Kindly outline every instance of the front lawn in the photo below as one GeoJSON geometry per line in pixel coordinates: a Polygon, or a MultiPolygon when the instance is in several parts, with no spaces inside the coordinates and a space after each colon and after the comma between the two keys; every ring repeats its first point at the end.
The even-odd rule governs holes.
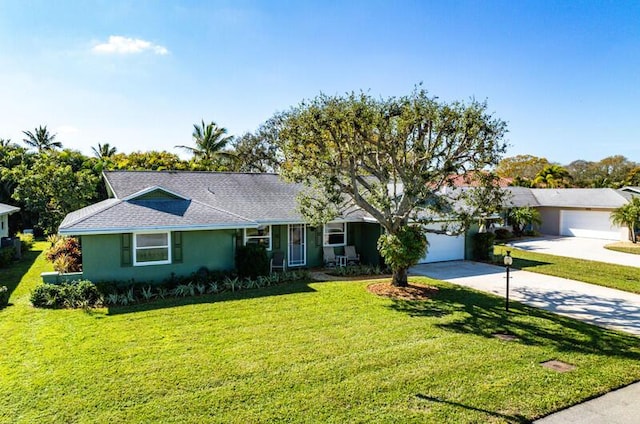
{"type": "Polygon", "coordinates": [[[575,280],[640,294],[640,268],[559,256],[533,252],[497,245],[494,249],[494,254],[500,265],[506,250],[510,250],[513,257],[513,267],[518,269],[575,280]]]}
{"type": "Polygon", "coordinates": [[[607,249],[620,252],[632,254],[640,255],[640,243],[624,242],[619,242],[610,244],[603,246],[607,249]]]}
{"type": "MultiPolygon", "coordinates": [[[[640,379],[640,347],[637,338],[602,329],[514,303],[512,315],[505,319],[502,299],[472,290],[424,278],[413,279],[440,288],[432,301],[394,301],[368,293],[367,282],[296,283],[251,291],[166,301],[108,310],[40,310],[28,305],[29,290],[37,284],[37,271],[28,271],[10,300],[14,305],[0,311],[0,422],[106,422],[117,423],[156,422],[398,422],[500,422],[521,423],[640,379]],[[556,358],[578,367],[564,374],[541,367],[540,362],[556,358]],[[518,341],[502,341],[491,336],[495,333],[509,333],[518,337],[518,341]]],[[[30,270],[46,268],[40,255],[30,270]]]]}

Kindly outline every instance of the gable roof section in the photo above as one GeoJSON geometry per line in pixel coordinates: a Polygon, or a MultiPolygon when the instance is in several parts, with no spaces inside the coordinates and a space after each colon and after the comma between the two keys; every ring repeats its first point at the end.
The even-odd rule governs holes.
{"type": "Polygon", "coordinates": [[[139,191],[128,196],[124,198],[124,200],[141,199],[175,199],[190,200],[189,198],[160,186],[152,186],[139,191]]]}
{"type": "Polygon", "coordinates": [[[196,201],[186,200],[138,200],[108,199],[97,204],[76,211],[68,215],[59,227],[60,234],[80,235],[85,234],[103,234],[139,231],[164,230],[206,230],[251,227],[256,226],[253,222],[211,207],[196,201]]]}
{"type": "Polygon", "coordinates": [[[9,215],[16,212],[20,211],[20,208],[6,204],[0,203],[0,215],[9,215]]]}

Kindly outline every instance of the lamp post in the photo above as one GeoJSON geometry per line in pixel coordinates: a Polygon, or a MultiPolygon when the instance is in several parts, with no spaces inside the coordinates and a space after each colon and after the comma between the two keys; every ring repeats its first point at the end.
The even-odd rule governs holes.
{"type": "Polygon", "coordinates": [[[513,258],[511,256],[511,251],[507,250],[506,252],[506,256],[504,256],[503,261],[504,259],[504,264],[506,267],[506,302],[505,306],[506,312],[509,312],[509,290],[510,270],[510,266],[511,266],[513,262],[513,258]]]}

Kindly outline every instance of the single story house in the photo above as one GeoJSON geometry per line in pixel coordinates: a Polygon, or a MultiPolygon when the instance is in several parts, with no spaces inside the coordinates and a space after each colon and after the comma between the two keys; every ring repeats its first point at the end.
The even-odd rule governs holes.
{"type": "MultiPolygon", "coordinates": [[[[296,197],[303,186],[284,182],[276,174],[163,171],[111,171],[102,173],[111,198],[68,214],[60,225],[59,234],[80,237],[83,256],[83,278],[95,281],[159,281],[171,275],[188,275],[203,267],[222,270],[234,268],[235,246],[251,243],[262,243],[270,254],[278,250],[284,254],[287,268],[323,266],[323,248],[331,247],[340,255],[346,245],[354,245],[363,263],[380,264],[376,245],[382,230],[379,224],[364,212],[357,209],[321,227],[308,226],[297,211],[296,197]]],[[[451,236],[444,234],[429,234],[430,249],[421,262],[464,259],[466,252],[465,236],[451,236]]]]}
{"type": "Polygon", "coordinates": [[[510,197],[507,201],[507,207],[521,207],[528,206],[536,208],[541,213],[542,225],[538,228],[542,234],[616,240],[627,240],[628,236],[626,227],[612,225],[610,217],[613,210],[627,203],[635,195],[640,195],[640,189],[632,187],[627,187],[617,190],[609,188],[539,188],[507,187],[510,197]]]}
{"type": "Polygon", "coordinates": [[[9,215],[20,211],[20,208],[5,204],[0,203],[0,238],[4,238],[9,237],[9,215]]]}

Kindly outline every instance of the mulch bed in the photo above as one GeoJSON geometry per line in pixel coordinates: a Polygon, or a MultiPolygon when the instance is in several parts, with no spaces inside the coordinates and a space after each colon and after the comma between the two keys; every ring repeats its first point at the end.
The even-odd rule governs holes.
{"type": "Polygon", "coordinates": [[[385,282],[369,285],[367,288],[370,292],[380,296],[388,297],[393,299],[406,300],[430,300],[439,290],[435,287],[419,284],[411,283],[406,287],[395,287],[389,282],[385,282]]]}

